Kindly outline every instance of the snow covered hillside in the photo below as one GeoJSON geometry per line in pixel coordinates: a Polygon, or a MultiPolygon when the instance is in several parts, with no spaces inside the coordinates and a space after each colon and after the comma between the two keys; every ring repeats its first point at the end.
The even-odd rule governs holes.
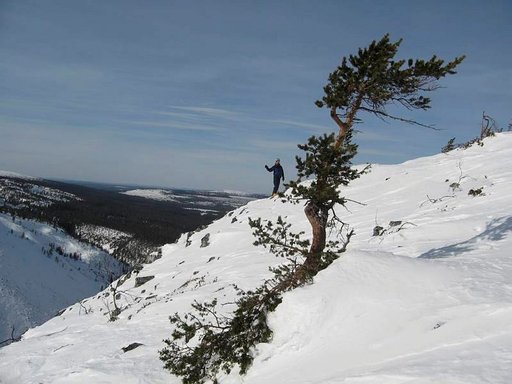
{"type": "Polygon", "coordinates": [[[0,213],[0,341],[10,338],[14,326],[14,337],[18,336],[29,328],[42,323],[54,316],[60,310],[76,302],[97,292],[108,285],[112,276],[119,276],[122,270],[121,264],[104,252],[79,242],[65,234],[62,230],[34,221],[21,219],[0,213]]]}
{"type": "MultiPolygon", "coordinates": [[[[271,343],[257,346],[254,363],[246,376],[240,377],[236,371],[220,380],[226,384],[293,384],[508,383],[512,382],[512,169],[512,133],[503,133],[485,140],[485,145],[414,160],[398,165],[374,165],[371,171],[341,191],[346,197],[358,201],[337,209],[338,216],[353,227],[356,233],[343,256],[317,275],[313,284],[286,294],[283,302],[269,319],[275,335],[271,343]]],[[[1,384],[36,383],[181,383],[163,369],[157,354],[173,330],[167,318],[176,312],[189,312],[193,300],[204,301],[217,297],[223,304],[234,300],[233,282],[244,289],[257,287],[270,273],[267,267],[282,262],[254,245],[247,218],[276,219],[278,215],[286,216],[295,231],[310,231],[301,205],[291,205],[277,200],[265,199],[251,202],[220,219],[203,230],[181,238],[178,243],[164,246],[163,257],[115,285],[116,304],[121,310],[117,321],[110,321],[114,304],[112,291],[108,289],[71,307],[43,325],[28,331],[21,341],[0,349],[0,380],[1,384]],[[136,349],[122,350],[133,343],[140,343],[136,349]]]]}
{"type": "Polygon", "coordinates": [[[27,177],[4,171],[0,171],[0,203],[5,204],[9,207],[18,210],[25,208],[31,207],[32,209],[40,207],[47,207],[57,202],[65,202],[73,200],[80,200],[77,196],[55,189],[31,183],[30,181],[38,181],[38,179],[27,177]]]}
{"type": "Polygon", "coordinates": [[[38,179],[31,176],[24,175],[17,173],[9,171],[0,170],[0,177],[5,177],[22,179],[29,180],[36,180],[38,179]]]}
{"type": "Polygon", "coordinates": [[[177,203],[185,209],[199,211],[204,215],[210,213],[223,213],[240,207],[255,199],[263,196],[255,194],[250,194],[234,191],[204,191],[178,190],[158,189],[146,188],[144,189],[133,189],[120,192],[122,194],[132,196],[136,196],[159,201],[164,201],[177,203]]]}

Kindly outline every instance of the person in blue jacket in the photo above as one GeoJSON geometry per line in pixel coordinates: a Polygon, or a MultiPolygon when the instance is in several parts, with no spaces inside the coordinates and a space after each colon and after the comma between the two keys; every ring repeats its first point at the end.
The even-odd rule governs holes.
{"type": "Polygon", "coordinates": [[[280,159],[277,159],[272,167],[269,168],[266,164],[265,166],[266,170],[270,172],[273,172],[273,177],[274,187],[273,191],[272,196],[276,195],[278,191],[281,179],[284,181],[284,171],[281,165],[280,164],[280,159]]]}

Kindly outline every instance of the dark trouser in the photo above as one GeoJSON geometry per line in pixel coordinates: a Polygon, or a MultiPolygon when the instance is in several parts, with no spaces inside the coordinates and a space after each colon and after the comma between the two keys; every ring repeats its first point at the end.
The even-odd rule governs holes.
{"type": "Polygon", "coordinates": [[[281,178],[279,177],[274,177],[274,185],[273,194],[276,194],[278,191],[280,183],[281,178]]]}

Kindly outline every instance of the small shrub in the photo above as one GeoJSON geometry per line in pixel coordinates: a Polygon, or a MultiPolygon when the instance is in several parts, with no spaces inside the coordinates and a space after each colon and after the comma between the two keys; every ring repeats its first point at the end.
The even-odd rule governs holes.
{"type": "Polygon", "coordinates": [[[460,190],[460,183],[456,182],[454,182],[449,185],[449,186],[452,190],[454,192],[458,190],[460,190]]]}
{"type": "Polygon", "coordinates": [[[113,322],[117,320],[118,320],[118,316],[120,315],[121,311],[121,309],[120,308],[116,308],[110,312],[110,314],[109,321],[113,322]]]}
{"type": "Polygon", "coordinates": [[[382,226],[381,226],[378,225],[373,228],[373,236],[375,237],[380,236],[384,234],[385,230],[382,226]]]}
{"type": "Polygon", "coordinates": [[[470,189],[468,193],[468,195],[473,196],[473,197],[485,195],[483,193],[483,187],[479,187],[481,188],[474,189],[470,189]]]}
{"type": "Polygon", "coordinates": [[[441,151],[442,153],[446,153],[453,150],[457,147],[455,143],[454,145],[455,137],[452,137],[444,147],[442,147],[441,151]]]}
{"type": "Polygon", "coordinates": [[[441,149],[442,153],[447,153],[457,148],[467,149],[468,148],[475,144],[482,146],[484,145],[483,139],[490,137],[495,136],[495,134],[503,131],[504,130],[499,128],[495,120],[484,112],[482,116],[480,135],[464,143],[458,144],[454,144],[455,137],[450,139],[446,145],[441,149]]]}

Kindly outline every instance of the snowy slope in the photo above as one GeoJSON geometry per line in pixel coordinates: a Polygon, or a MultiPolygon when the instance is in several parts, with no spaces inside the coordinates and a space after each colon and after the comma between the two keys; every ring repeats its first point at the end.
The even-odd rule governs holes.
{"type": "MultiPolygon", "coordinates": [[[[343,190],[344,195],[359,202],[337,210],[338,215],[357,231],[345,255],[316,277],[314,284],[288,293],[270,320],[275,335],[271,343],[258,346],[254,363],[246,376],[241,378],[234,372],[221,383],[267,384],[466,383],[512,383],[512,202],[512,133],[504,133],[485,140],[485,145],[414,160],[399,165],[373,166],[372,171],[343,190]],[[377,224],[385,230],[381,236],[371,236],[377,224]],[[480,195],[470,196],[468,191],[481,189],[480,195]]],[[[163,257],[134,274],[120,286],[118,303],[123,309],[116,322],[107,321],[113,304],[111,292],[107,290],[42,325],[27,332],[22,341],[0,349],[0,383],[179,383],[180,379],[163,370],[157,353],[172,330],[167,317],[175,312],[188,312],[193,299],[202,301],[217,297],[223,302],[231,302],[235,294],[229,284],[236,283],[242,288],[255,287],[269,275],[268,266],[281,262],[263,250],[254,246],[247,218],[286,216],[295,231],[310,229],[300,206],[267,199],[252,202],[217,221],[205,229],[164,248],[163,257]],[[134,341],[144,345],[125,353],[121,349],[134,341]],[[146,284],[135,287],[136,277],[152,277],[146,284]],[[209,246],[201,247],[202,240],[208,234],[209,246]]]]}
{"type": "Polygon", "coordinates": [[[121,271],[121,265],[106,253],[79,242],[65,234],[62,230],[54,228],[46,224],[0,214],[0,341],[10,338],[13,325],[16,337],[29,328],[42,323],[52,317],[60,310],[76,302],[97,292],[109,283],[111,271],[117,277],[121,271]]]}
{"type": "Polygon", "coordinates": [[[37,181],[38,179],[31,178],[2,171],[0,171],[0,202],[2,206],[5,202],[8,207],[13,208],[17,210],[30,207],[33,209],[37,207],[47,207],[57,202],[67,202],[73,200],[81,200],[75,195],[56,189],[34,184],[30,181],[37,181]]]}
{"type": "Polygon", "coordinates": [[[263,196],[233,191],[197,191],[175,190],[144,188],[146,189],[136,189],[119,192],[122,194],[150,199],[160,201],[164,201],[177,203],[184,209],[200,211],[202,214],[226,212],[240,207],[247,204],[250,201],[263,196]]]}
{"type": "Polygon", "coordinates": [[[24,175],[17,173],[9,171],[0,170],[0,177],[4,177],[15,178],[30,180],[36,180],[37,178],[30,176],[24,175]]]}
{"type": "Polygon", "coordinates": [[[172,191],[168,191],[161,189],[151,189],[139,189],[129,190],[124,192],[120,192],[120,193],[132,196],[136,196],[161,201],[170,201],[177,202],[179,201],[178,196],[172,194],[172,191]]]}

